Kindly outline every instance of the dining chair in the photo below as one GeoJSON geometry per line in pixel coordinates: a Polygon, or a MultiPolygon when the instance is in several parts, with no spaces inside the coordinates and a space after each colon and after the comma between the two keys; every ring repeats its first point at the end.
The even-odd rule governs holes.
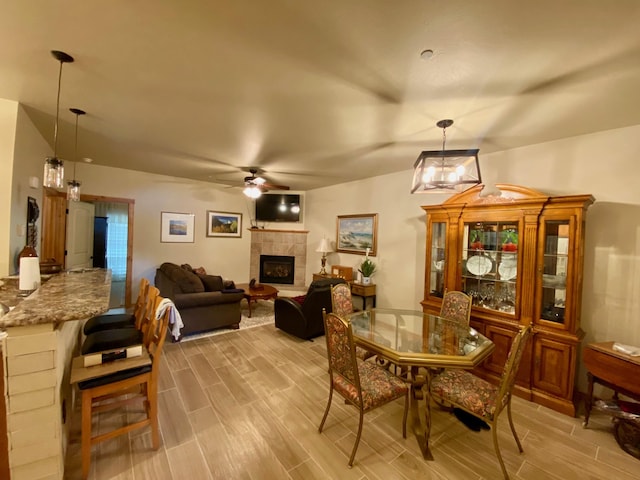
{"type": "MultiPolygon", "coordinates": [[[[347,283],[340,283],[331,287],[331,296],[332,312],[342,317],[354,312],[351,293],[351,286],[347,283]]],[[[356,346],[356,356],[363,360],[373,357],[375,354],[359,346],[356,346]]]]}
{"type": "Polygon", "coordinates": [[[497,434],[497,423],[499,415],[506,407],[510,427],[518,448],[522,454],[523,450],[514,426],[511,413],[511,399],[516,377],[524,349],[531,334],[531,326],[525,326],[518,332],[513,341],[498,385],[494,385],[464,370],[456,369],[445,369],[444,372],[432,379],[430,389],[431,397],[441,402],[445,402],[470,414],[487,423],[492,431],[494,448],[505,479],[509,480],[509,476],[500,452],[497,434]]]}
{"type": "Polygon", "coordinates": [[[133,328],[127,327],[102,330],[87,335],[82,344],[81,349],[82,356],[92,353],[102,352],[127,347],[144,343],[144,338],[150,319],[154,314],[159,291],[155,286],[148,285],[145,306],[141,314],[137,318],[133,328]]]}
{"type": "Polygon", "coordinates": [[[462,326],[468,326],[470,318],[472,302],[472,298],[463,292],[459,291],[446,291],[444,295],[439,316],[453,320],[457,322],[462,326]]]}
{"type": "Polygon", "coordinates": [[[346,403],[354,405],[359,410],[359,424],[355,442],[348,464],[352,466],[362,433],[364,414],[374,409],[397,399],[404,397],[405,401],[402,429],[404,438],[406,438],[406,426],[409,401],[409,387],[403,380],[395,376],[385,369],[371,362],[366,362],[356,357],[352,328],[350,322],[333,313],[324,314],[325,332],[329,369],[330,385],[328,402],[319,429],[321,433],[330,409],[334,390],[345,399],[346,403]]]}
{"type": "Polygon", "coordinates": [[[108,313],[92,317],[83,325],[83,333],[86,335],[100,331],[118,328],[135,327],[136,321],[140,319],[144,314],[144,310],[146,307],[146,303],[150,282],[144,277],[140,280],[138,296],[134,308],[133,313],[126,312],[122,313],[108,313]]]}
{"type": "MultiPolygon", "coordinates": [[[[144,345],[151,359],[150,364],[94,378],[77,383],[81,394],[81,408],[82,412],[81,431],[82,479],[88,478],[91,456],[91,446],[142,427],[151,426],[152,447],[157,450],[159,446],[159,439],[157,389],[160,357],[167,334],[170,310],[166,309],[163,316],[158,319],[154,311],[146,314],[148,318],[144,322],[147,326],[145,333],[144,345]],[[119,427],[111,431],[92,436],[92,414],[115,409],[142,400],[145,418],[119,427]]],[[[156,297],[154,304],[158,306],[163,297],[156,297]]]]}

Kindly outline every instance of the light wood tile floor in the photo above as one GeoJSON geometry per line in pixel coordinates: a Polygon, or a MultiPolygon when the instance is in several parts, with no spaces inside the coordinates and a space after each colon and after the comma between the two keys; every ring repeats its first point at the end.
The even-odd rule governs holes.
{"type": "MultiPolygon", "coordinates": [[[[141,430],[94,446],[90,480],[189,480],[212,479],[275,480],[318,480],[501,479],[501,471],[493,450],[491,432],[472,432],[449,413],[433,408],[432,447],[435,461],[424,462],[413,435],[404,440],[401,434],[402,402],[393,403],[365,415],[363,435],[352,470],[346,466],[357,428],[357,412],[335,396],[323,434],[317,431],[328,397],[328,380],[325,342],[323,336],[312,342],[296,339],[269,325],[179,344],[167,344],[163,354],[159,393],[161,448],[153,452],[148,430],[141,430]]],[[[505,415],[499,426],[499,439],[504,459],[512,479],[535,480],[640,479],[640,461],[621,451],[611,433],[609,416],[593,412],[588,429],[582,429],[582,418],[572,418],[515,397],[513,403],[514,421],[525,451],[519,455],[505,415]]],[[[80,479],[79,414],[73,416],[65,472],[65,479],[80,479]]],[[[105,414],[96,419],[96,429],[103,430],[140,415],[139,409],[129,407],[128,411],[105,414]]]]}

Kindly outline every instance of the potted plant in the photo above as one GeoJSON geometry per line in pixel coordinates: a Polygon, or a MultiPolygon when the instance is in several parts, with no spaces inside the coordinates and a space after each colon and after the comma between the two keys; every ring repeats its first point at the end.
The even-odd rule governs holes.
{"type": "Polygon", "coordinates": [[[376,264],[367,257],[360,265],[359,271],[362,275],[362,283],[366,285],[370,284],[371,282],[370,278],[374,273],[376,269],[376,264]]]}
{"type": "Polygon", "coordinates": [[[483,250],[484,246],[483,247],[482,236],[482,230],[471,230],[470,233],[470,243],[469,247],[473,250],[483,250]]]}
{"type": "Polygon", "coordinates": [[[504,240],[502,244],[502,250],[506,252],[517,252],[518,233],[514,230],[510,229],[502,232],[504,240]]]}

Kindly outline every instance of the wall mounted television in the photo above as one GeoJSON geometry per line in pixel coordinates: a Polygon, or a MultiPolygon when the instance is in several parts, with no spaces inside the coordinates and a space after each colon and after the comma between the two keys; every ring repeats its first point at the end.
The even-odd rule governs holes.
{"type": "Polygon", "coordinates": [[[256,221],[271,222],[301,222],[301,194],[288,194],[270,193],[261,195],[255,202],[255,215],[256,221]]]}

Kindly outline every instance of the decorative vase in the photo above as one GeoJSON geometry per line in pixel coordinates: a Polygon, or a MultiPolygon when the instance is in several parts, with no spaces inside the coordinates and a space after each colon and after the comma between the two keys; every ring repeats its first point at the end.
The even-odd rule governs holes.
{"type": "Polygon", "coordinates": [[[371,283],[371,277],[364,277],[363,275],[362,280],[362,284],[365,285],[370,285],[371,283]]]}
{"type": "Polygon", "coordinates": [[[38,288],[41,282],[39,260],[36,251],[33,247],[26,245],[20,253],[19,256],[19,290],[24,293],[30,293],[38,288]]]}

